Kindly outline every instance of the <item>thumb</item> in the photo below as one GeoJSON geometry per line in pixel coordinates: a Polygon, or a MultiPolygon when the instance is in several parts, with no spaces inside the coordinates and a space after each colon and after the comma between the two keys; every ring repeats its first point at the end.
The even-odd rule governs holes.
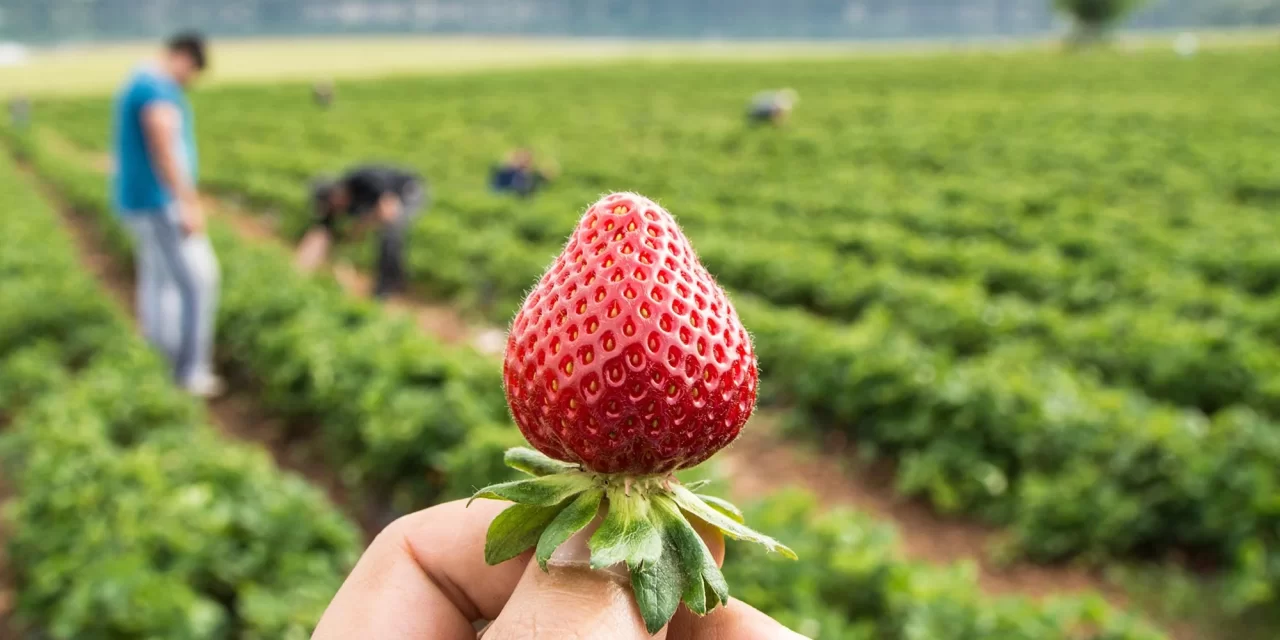
{"type": "MultiPolygon", "coordinates": [[[[560,640],[564,638],[579,638],[583,640],[667,640],[667,628],[652,636],[648,632],[632,593],[627,567],[621,564],[602,570],[590,570],[587,541],[600,523],[598,519],[566,542],[552,555],[545,573],[535,561],[529,562],[521,580],[500,615],[481,636],[482,640],[560,640]]],[[[698,528],[717,559],[723,558],[723,538],[708,528],[698,528]]]]}

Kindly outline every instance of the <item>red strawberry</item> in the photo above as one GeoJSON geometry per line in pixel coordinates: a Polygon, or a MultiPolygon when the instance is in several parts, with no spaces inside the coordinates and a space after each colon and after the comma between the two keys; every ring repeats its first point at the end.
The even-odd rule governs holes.
{"type": "Polygon", "coordinates": [[[651,200],[634,193],[614,193],[590,206],[565,248],[527,298],[514,321],[506,349],[504,371],[506,394],[515,421],[533,447],[553,458],[578,464],[597,473],[660,474],[700,464],[735,439],[754,408],[757,392],[757,364],[749,337],[724,293],[701,264],[672,215],[651,200]]]}
{"type": "Polygon", "coordinates": [[[738,508],[666,474],[701,463],[734,439],[752,412],[757,392],[757,365],[750,340],[728,300],[703,267],[670,213],[636,193],[619,193],[605,197],[588,210],[564,250],[525,301],[514,321],[504,359],[504,380],[509,407],[523,434],[540,451],[518,448],[505,452],[506,464],[532,477],[482,488],[473,497],[508,500],[517,504],[494,519],[486,536],[485,562],[498,565],[534,547],[536,560],[545,571],[554,551],[604,513],[588,544],[593,569],[626,563],[638,608],[650,633],[658,633],[682,604],[699,616],[728,601],[729,585],[688,517],[710,524],[731,538],[755,542],[793,559],[796,554],[777,541],[747,527],[738,508]]]}

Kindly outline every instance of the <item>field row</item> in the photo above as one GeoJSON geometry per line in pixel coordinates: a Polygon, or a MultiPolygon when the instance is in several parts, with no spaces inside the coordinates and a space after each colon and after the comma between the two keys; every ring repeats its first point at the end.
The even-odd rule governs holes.
{"type": "MultiPolygon", "coordinates": [[[[424,168],[436,186],[437,204],[414,230],[411,272],[422,289],[505,322],[553,254],[584,203],[574,196],[620,183],[660,194],[684,222],[711,271],[732,288],[745,323],[755,334],[769,400],[803,409],[811,429],[839,432],[898,461],[898,487],[945,510],[975,513],[1011,526],[1023,551],[1046,560],[1086,555],[1164,555],[1195,551],[1235,568],[1234,601],[1243,606],[1274,601],[1280,581],[1280,516],[1270,498],[1280,484],[1280,382],[1274,340],[1280,305],[1251,295],[1245,282],[1209,283],[1206,274],[1169,266],[1187,260],[1179,248],[1215,238],[1211,221],[1229,211],[1240,237],[1220,237],[1233,250],[1218,252],[1240,273],[1256,274],[1249,249],[1271,223],[1231,192],[1230,181],[1262,179],[1252,168],[1232,170],[1243,157],[1267,165],[1258,146],[1222,142],[1229,130],[1249,126],[1265,141],[1274,127],[1258,118],[1257,103],[1217,104],[1183,94],[1131,99],[1110,84],[1098,90],[1108,100],[1082,105],[1037,84],[1031,75],[997,88],[1023,99],[1009,117],[985,86],[927,109],[899,98],[922,96],[917,69],[892,82],[889,97],[844,93],[785,131],[748,131],[722,113],[729,99],[772,73],[720,71],[710,83],[693,70],[640,70],[626,82],[661,83],[671,90],[631,101],[612,101],[593,94],[566,103],[570,82],[615,83],[600,71],[350,85],[334,112],[312,110],[301,87],[237,89],[204,96],[201,121],[209,140],[206,182],[283,212],[290,232],[305,224],[305,177],[342,159],[387,154],[424,168]],[[520,131],[538,131],[535,143],[591,161],[533,201],[511,202],[483,193],[484,157],[520,131]],[[990,240],[956,225],[957,242],[924,232],[920,215],[892,221],[903,196],[885,200],[884,215],[860,220],[839,202],[889,197],[888,176],[901,174],[897,187],[950,198],[931,220],[979,218],[964,203],[988,203],[1004,188],[1035,205],[989,218],[1014,229],[1042,229],[990,240]],[[873,128],[836,111],[891,105],[873,128]],[[1163,128],[1189,122],[1202,127],[1174,142],[1163,128]],[[866,161],[854,176],[836,155],[847,152],[866,161]],[[1010,127],[996,144],[984,135],[997,121],[1010,127]],[[967,152],[985,160],[980,170],[955,160],[967,152]],[[857,133],[884,143],[871,155],[857,133]],[[1118,175],[1100,174],[1098,166],[1127,168],[1118,175]],[[1153,167],[1149,184],[1137,173],[1144,164],[1153,167]],[[1048,243],[1056,232],[1075,248],[1048,243]],[[740,231],[760,227],[775,237],[740,231]],[[942,112],[949,127],[930,121],[942,112]],[[601,140],[627,141],[604,149],[601,140]]],[[[830,65],[802,74],[819,96],[859,73],[830,65]]]]}
{"type": "Polygon", "coordinates": [[[17,591],[16,615],[52,638],[105,637],[226,638],[235,630],[244,638],[304,638],[359,553],[359,534],[317,490],[276,469],[264,451],[226,441],[214,433],[201,409],[169,383],[167,368],[136,336],[105,293],[83,270],[53,211],[18,174],[6,155],[0,158],[0,191],[5,192],[8,213],[0,218],[0,373],[0,466],[15,497],[7,507],[8,554],[17,591]]]}
{"type": "MultiPolygon", "coordinates": [[[[1025,295],[1066,297],[1087,276],[1136,264],[1170,272],[1163,282],[1180,282],[1179,290],[1215,283],[1258,294],[1275,290],[1280,265],[1264,239],[1273,224],[1267,210],[1280,198],[1274,179],[1277,162],[1268,150],[1280,135],[1258,81],[1275,69],[1257,56],[1243,52],[1186,62],[1145,55],[1108,69],[1074,68],[1057,58],[986,65],[974,59],[795,65],[636,67],[341,84],[336,107],[327,112],[311,106],[304,85],[226,89],[198,97],[201,133],[206,141],[206,177],[246,179],[241,167],[254,166],[254,181],[290,190],[347,160],[386,158],[418,166],[440,187],[442,204],[468,214],[530,219],[535,234],[571,226],[574,205],[587,195],[622,186],[657,196],[678,212],[696,242],[712,235],[797,242],[853,260],[902,260],[904,268],[935,272],[978,274],[992,256],[1009,268],[1031,261],[1021,278],[1025,295]],[[564,175],[544,198],[516,207],[496,207],[480,197],[488,167],[514,144],[529,144],[561,160],[564,175]],[[784,132],[745,129],[740,118],[742,103],[755,91],[772,85],[797,87],[804,101],[793,123],[784,132]]],[[[106,112],[99,100],[48,105],[47,119],[88,147],[103,148],[106,112]]]]}
{"type": "MultiPolygon", "coordinates": [[[[391,319],[374,307],[342,295],[331,282],[302,278],[293,272],[288,257],[272,247],[248,243],[217,224],[212,231],[224,265],[223,353],[259,383],[264,407],[299,424],[315,424],[328,457],[345,481],[367,499],[391,499],[397,512],[420,507],[503,477],[499,452],[520,438],[505,418],[500,379],[492,361],[471,352],[445,349],[402,320],[391,319]]],[[[793,565],[734,547],[725,571],[739,594],[787,623],[819,638],[852,638],[901,635],[908,629],[934,629],[950,637],[979,639],[997,635],[1014,639],[1077,638],[1140,640],[1159,638],[1158,634],[1091,599],[1069,599],[1043,606],[1019,600],[993,601],[976,595],[972,575],[962,570],[940,570],[902,562],[887,529],[846,513],[820,517],[808,498],[786,498],[756,507],[753,516],[766,528],[796,544],[808,555],[793,565]],[[868,606],[850,610],[844,595],[856,587],[868,606]],[[846,566],[835,560],[855,551],[865,561],[846,566]]],[[[24,144],[38,169],[77,209],[111,227],[99,174],[24,144]]],[[[315,610],[282,610],[296,620],[313,622],[315,610]]],[[[123,236],[116,234],[115,250],[124,252],[123,236]]]]}
{"type": "MultiPolygon", "coordinates": [[[[805,409],[809,425],[825,425],[898,460],[898,486],[904,493],[923,495],[943,511],[973,512],[1010,526],[1022,550],[1041,559],[1057,559],[1084,554],[1128,555],[1200,550],[1236,566],[1236,601],[1243,605],[1272,600],[1280,571],[1275,527],[1280,518],[1267,498],[1280,486],[1280,434],[1264,394],[1276,391],[1270,345],[1212,324],[1152,317],[1133,305],[1110,305],[1087,322],[1010,298],[983,306],[980,295],[960,283],[924,285],[905,278],[887,282],[851,325],[839,324],[746,295],[734,296],[745,323],[753,330],[770,400],[805,409]],[[1180,403],[1162,403],[1103,382],[1085,370],[1101,372],[1104,378],[1180,403]],[[1179,404],[1222,410],[1210,418],[1179,404]]],[[[530,246],[501,224],[473,228],[451,215],[424,218],[415,232],[414,279],[426,289],[505,319],[551,255],[547,247],[530,246]]],[[[721,277],[726,283],[762,285],[775,270],[721,277]]],[[[709,265],[733,250],[713,243],[701,247],[709,265]]]]}

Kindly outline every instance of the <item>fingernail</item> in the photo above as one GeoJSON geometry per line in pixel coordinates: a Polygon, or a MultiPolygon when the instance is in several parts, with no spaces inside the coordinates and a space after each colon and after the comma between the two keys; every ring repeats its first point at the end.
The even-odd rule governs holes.
{"type": "MultiPolygon", "coordinates": [[[[590,569],[590,550],[588,544],[589,539],[599,527],[602,521],[602,517],[598,516],[588,526],[578,532],[554,551],[548,561],[548,568],[577,569],[590,569]]],[[[629,571],[623,562],[596,571],[606,575],[618,582],[625,585],[630,585],[629,571]]]]}

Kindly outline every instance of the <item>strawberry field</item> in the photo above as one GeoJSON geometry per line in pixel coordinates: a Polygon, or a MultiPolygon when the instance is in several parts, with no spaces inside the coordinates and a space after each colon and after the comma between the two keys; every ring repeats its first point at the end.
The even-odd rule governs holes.
{"type": "MultiPolygon", "coordinates": [[[[1241,51],[1181,59],[1158,53],[1083,59],[1045,54],[764,64],[641,65],[339,83],[333,109],[316,109],[305,85],[219,88],[196,96],[204,186],[261,214],[288,240],[305,228],[307,181],[358,161],[387,160],[416,167],[429,179],[435,202],[412,232],[412,272],[417,294],[450,304],[479,323],[506,324],[589,203],[608,190],[650,194],[673,212],[753,333],[760,362],[762,404],[788,413],[786,435],[799,443],[843,441],[892,465],[895,490],[940,512],[997,526],[1022,562],[1195,563],[1207,568],[1233,614],[1276,607],[1280,593],[1280,253],[1273,249],[1280,195],[1280,64],[1269,52],[1241,51]],[[559,161],[561,177],[531,201],[489,194],[486,172],[509,149],[523,144],[559,161]],[[742,121],[743,101],[760,88],[794,86],[803,99],[787,128],[751,128],[742,121]]],[[[7,517],[19,621],[57,637],[303,637],[360,548],[350,505],[335,505],[259,453],[211,432],[200,409],[164,386],[162,370],[91,278],[77,274],[72,246],[58,227],[59,208],[5,160],[0,177],[21,216],[3,216],[0,320],[0,457],[13,498],[7,517]],[[59,537],[60,508],[99,525],[94,542],[119,551],[86,572],[64,569],[98,553],[59,537]],[[167,607],[161,614],[135,614],[140,602],[167,607]],[[182,516],[183,507],[214,514],[207,522],[182,516]],[[241,561],[213,566],[202,553],[241,561]]],[[[322,457],[362,511],[405,513],[505,478],[499,452],[521,441],[506,412],[498,359],[446,344],[330,283],[294,274],[287,252],[214,224],[224,272],[220,352],[261,406],[322,457]]],[[[796,548],[798,564],[732,548],[725,571],[740,598],[819,638],[1077,638],[1161,637],[1091,598],[1040,604],[977,595],[970,574],[901,561],[884,526],[856,513],[820,509],[821,497],[783,496],[754,506],[752,519],[796,548]]],[[[36,127],[8,140],[62,203],[100,231],[108,253],[128,261],[128,239],[113,226],[103,187],[104,99],[40,102],[36,127]]],[[[367,266],[366,246],[345,249],[367,266]]]]}

